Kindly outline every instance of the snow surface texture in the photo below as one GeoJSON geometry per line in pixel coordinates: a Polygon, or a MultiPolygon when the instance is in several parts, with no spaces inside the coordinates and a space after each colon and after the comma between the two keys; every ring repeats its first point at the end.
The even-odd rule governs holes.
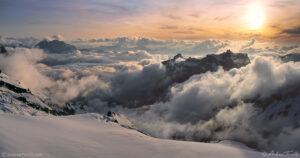
{"type": "Polygon", "coordinates": [[[119,124],[108,121],[105,116],[91,113],[85,114],[61,117],[55,116],[32,116],[5,114],[0,114],[0,151],[5,154],[22,153],[32,153],[44,158],[55,158],[59,157],[68,158],[84,157],[91,158],[95,157],[112,158],[157,158],[161,157],[184,158],[198,157],[213,158],[219,157],[226,158],[254,158],[263,157],[263,153],[257,152],[237,143],[226,141],[219,143],[204,143],[177,141],[152,138],[136,131],[119,126],[119,124]]]}

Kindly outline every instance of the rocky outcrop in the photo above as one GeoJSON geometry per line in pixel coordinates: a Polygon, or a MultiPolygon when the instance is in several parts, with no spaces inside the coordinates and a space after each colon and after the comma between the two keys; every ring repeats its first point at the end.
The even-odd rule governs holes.
{"type": "Polygon", "coordinates": [[[4,54],[8,52],[7,51],[4,46],[1,46],[0,44],[0,54],[4,54]]]}
{"type": "Polygon", "coordinates": [[[70,104],[66,104],[62,107],[51,103],[51,102],[46,100],[45,98],[43,99],[40,97],[34,94],[28,89],[22,87],[19,82],[14,80],[8,76],[3,73],[0,73],[0,114],[2,112],[1,111],[7,113],[35,115],[38,113],[46,113],[54,115],[70,115],[75,114],[75,108],[74,106],[70,104]]]}
{"type": "Polygon", "coordinates": [[[300,53],[292,53],[282,56],[280,56],[280,60],[281,59],[285,62],[294,61],[295,62],[299,62],[300,60],[300,53]]]}
{"type": "Polygon", "coordinates": [[[250,63],[250,60],[247,54],[239,53],[233,53],[229,50],[227,50],[227,51],[221,54],[214,54],[208,55],[202,59],[192,58],[185,59],[181,54],[177,54],[174,58],[166,61],[163,61],[162,64],[165,65],[167,74],[169,76],[172,78],[173,82],[177,82],[180,83],[185,81],[195,74],[199,74],[204,73],[208,71],[217,71],[218,67],[222,66],[224,70],[227,71],[233,68],[239,68],[243,66],[245,66],[250,63]]]}
{"type": "Polygon", "coordinates": [[[51,41],[45,40],[43,40],[37,44],[36,45],[35,47],[42,49],[47,52],[50,53],[66,53],[73,52],[77,50],[75,46],[68,44],[62,41],[56,40],[51,41]]]}

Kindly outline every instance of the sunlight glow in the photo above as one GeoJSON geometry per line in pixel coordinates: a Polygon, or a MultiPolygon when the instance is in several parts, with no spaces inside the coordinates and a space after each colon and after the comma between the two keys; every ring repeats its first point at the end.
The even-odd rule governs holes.
{"type": "Polygon", "coordinates": [[[246,20],[247,25],[250,29],[255,30],[260,29],[262,26],[264,22],[265,17],[264,16],[264,10],[262,4],[258,3],[254,3],[249,5],[245,20],[246,20]]]}

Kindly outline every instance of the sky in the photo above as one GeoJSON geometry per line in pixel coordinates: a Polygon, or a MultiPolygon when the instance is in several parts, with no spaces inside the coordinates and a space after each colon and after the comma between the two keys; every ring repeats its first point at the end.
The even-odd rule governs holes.
{"type": "Polygon", "coordinates": [[[300,39],[300,0],[190,0],[162,0],[158,1],[148,0],[84,0],[86,1],[75,0],[0,0],[0,33],[2,36],[25,37],[29,36],[42,38],[49,35],[60,34],[69,40],[79,38],[111,38],[128,36],[139,37],[150,37],[160,39],[175,39],[194,40],[217,39],[231,39],[239,40],[256,39],[276,41],[288,40],[297,41],[300,39]]]}

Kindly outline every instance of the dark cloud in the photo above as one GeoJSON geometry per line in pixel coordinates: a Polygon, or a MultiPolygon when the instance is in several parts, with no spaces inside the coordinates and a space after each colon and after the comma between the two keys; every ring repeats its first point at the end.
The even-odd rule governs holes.
{"type": "Polygon", "coordinates": [[[170,19],[175,20],[179,20],[183,19],[179,16],[171,14],[169,14],[165,16],[169,18],[170,19]]]}
{"type": "Polygon", "coordinates": [[[292,35],[299,36],[300,34],[300,26],[298,26],[290,29],[286,29],[281,32],[284,33],[292,35]]]}
{"type": "Polygon", "coordinates": [[[160,29],[167,30],[175,30],[179,28],[177,26],[165,25],[166,26],[161,26],[160,29]]]}
{"type": "Polygon", "coordinates": [[[220,17],[215,17],[214,20],[219,21],[223,21],[228,19],[232,16],[218,16],[220,17]]]}
{"type": "Polygon", "coordinates": [[[127,107],[141,107],[141,105],[149,105],[156,102],[165,100],[165,96],[169,89],[168,90],[170,83],[168,78],[165,74],[165,69],[159,64],[152,64],[154,65],[145,66],[142,71],[138,72],[130,73],[124,73],[116,76],[113,80],[114,90],[115,94],[113,97],[114,99],[127,107]]]}
{"type": "Polygon", "coordinates": [[[203,31],[203,29],[198,27],[188,27],[187,30],[194,31],[203,31]]]}
{"type": "Polygon", "coordinates": [[[192,13],[194,14],[190,14],[188,15],[194,18],[198,18],[199,16],[199,14],[197,13],[192,13]]]}
{"type": "Polygon", "coordinates": [[[191,31],[175,31],[171,33],[180,34],[195,34],[195,32],[191,31]]]}

